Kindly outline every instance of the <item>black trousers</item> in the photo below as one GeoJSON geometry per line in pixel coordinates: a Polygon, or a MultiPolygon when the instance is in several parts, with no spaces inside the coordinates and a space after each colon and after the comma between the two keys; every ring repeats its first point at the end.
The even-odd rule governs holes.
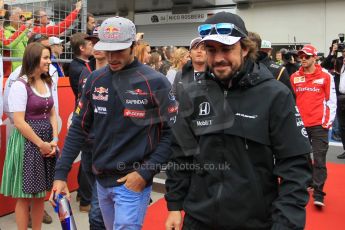
{"type": "Polygon", "coordinates": [[[314,160],[312,168],[313,170],[313,184],[314,190],[313,197],[322,197],[326,194],[322,191],[327,178],[326,157],[329,145],[328,138],[328,129],[326,129],[321,126],[313,126],[311,127],[306,127],[310,143],[311,143],[312,147],[313,160],[314,160]]]}
{"type": "Polygon", "coordinates": [[[336,111],[338,119],[339,129],[340,135],[344,150],[345,150],[345,95],[342,95],[337,97],[337,111],[336,111]]]}

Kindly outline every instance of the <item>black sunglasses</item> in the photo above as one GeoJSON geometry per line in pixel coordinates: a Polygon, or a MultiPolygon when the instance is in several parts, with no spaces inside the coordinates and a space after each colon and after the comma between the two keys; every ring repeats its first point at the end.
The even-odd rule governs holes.
{"type": "Polygon", "coordinates": [[[299,55],[300,60],[301,59],[306,58],[304,59],[308,60],[313,56],[309,55],[299,55]]]}

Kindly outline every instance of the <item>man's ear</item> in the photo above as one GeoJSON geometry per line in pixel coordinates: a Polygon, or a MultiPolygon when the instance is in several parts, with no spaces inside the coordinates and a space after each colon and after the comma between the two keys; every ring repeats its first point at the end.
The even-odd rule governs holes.
{"type": "Polygon", "coordinates": [[[82,53],[85,49],[85,45],[80,45],[79,48],[82,53]]]}
{"type": "Polygon", "coordinates": [[[242,56],[243,58],[247,57],[248,53],[249,53],[249,49],[245,47],[243,47],[242,50],[242,56]]]}

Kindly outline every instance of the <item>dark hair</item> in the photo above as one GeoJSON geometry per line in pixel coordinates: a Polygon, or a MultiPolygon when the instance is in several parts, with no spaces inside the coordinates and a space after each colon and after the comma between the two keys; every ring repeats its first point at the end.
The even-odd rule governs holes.
{"type": "MultiPolygon", "coordinates": [[[[33,42],[27,46],[24,52],[22,64],[22,68],[21,70],[20,77],[26,75],[28,79],[28,82],[31,86],[34,82],[34,77],[33,79],[32,75],[37,67],[39,67],[41,61],[41,57],[44,49],[48,49],[51,54],[51,51],[49,47],[46,47],[40,43],[36,42],[33,42]]],[[[52,84],[52,79],[49,73],[45,73],[41,75],[41,79],[50,85],[52,84]]]]}
{"type": "Polygon", "coordinates": [[[28,40],[28,44],[35,42],[40,42],[44,40],[48,40],[49,39],[48,36],[44,35],[45,34],[35,33],[37,34],[32,34],[28,40]]]}
{"type": "Polygon", "coordinates": [[[73,34],[70,39],[70,42],[72,50],[74,55],[79,56],[81,53],[80,46],[85,46],[88,40],[84,39],[87,37],[87,34],[79,32],[74,34],[73,34]]]}
{"type": "Polygon", "coordinates": [[[242,49],[246,49],[248,50],[247,59],[254,61],[257,59],[257,54],[256,43],[252,41],[249,37],[245,37],[247,38],[243,38],[240,40],[240,44],[242,48],[242,49]]]}
{"type": "Polygon", "coordinates": [[[94,15],[93,14],[88,12],[87,15],[87,22],[89,22],[89,18],[94,18],[94,15]]]}
{"type": "Polygon", "coordinates": [[[254,32],[248,32],[248,36],[254,43],[255,41],[256,47],[259,50],[261,47],[262,40],[259,34],[254,32]]]}

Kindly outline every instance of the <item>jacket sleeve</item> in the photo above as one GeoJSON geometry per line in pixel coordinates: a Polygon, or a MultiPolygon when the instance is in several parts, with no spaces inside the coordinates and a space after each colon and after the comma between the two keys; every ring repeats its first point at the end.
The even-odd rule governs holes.
{"type": "Polygon", "coordinates": [[[274,201],[272,205],[272,217],[273,225],[272,229],[277,230],[281,230],[304,229],[305,224],[306,212],[305,207],[309,199],[309,195],[307,191],[307,187],[312,178],[310,165],[306,156],[311,152],[309,141],[301,118],[290,91],[289,93],[284,92],[279,94],[274,100],[270,112],[270,136],[272,149],[276,159],[273,173],[280,179],[279,191],[278,196],[274,201]]]}
{"type": "Polygon", "coordinates": [[[178,84],[176,92],[179,99],[179,112],[177,116],[176,122],[173,127],[173,136],[171,149],[173,153],[169,161],[168,166],[166,171],[167,177],[165,185],[166,185],[166,191],[165,198],[167,202],[168,211],[177,211],[183,209],[183,203],[188,192],[193,171],[191,170],[195,167],[190,167],[193,163],[194,155],[199,152],[197,139],[189,124],[191,124],[190,119],[191,112],[190,114],[191,103],[188,96],[185,92],[183,84],[178,84]]]}
{"type": "Polygon", "coordinates": [[[80,100],[76,109],[73,115],[72,122],[67,134],[62,152],[56,164],[55,171],[55,180],[62,180],[66,181],[68,173],[69,172],[74,161],[79,154],[88,134],[93,121],[93,111],[91,103],[91,82],[90,77],[85,85],[85,89],[80,100]]]}
{"type": "Polygon", "coordinates": [[[321,64],[322,67],[328,70],[333,70],[335,66],[334,65],[334,61],[336,60],[332,61],[335,57],[335,55],[333,55],[329,54],[323,61],[321,64]]]}
{"type": "Polygon", "coordinates": [[[38,33],[45,34],[49,36],[59,36],[59,34],[63,33],[65,30],[71,26],[78,16],[79,10],[75,9],[77,10],[72,11],[65,19],[56,25],[52,26],[43,27],[41,26],[37,26],[33,28],[34,33],[38,33]]]}
{"type": "Polygon", "coordinates": [[[156,83],[159,85],[154,92],[150,92],[157,107],[157,117],[152,121],[161,127],[159,127],[160,135],[159,142],[153,151],[143,163],[140,168],[137,169],[137,171],[147,182],[152,181],[153,176],[160,171],[163,164],[166,164],[171,154],[171,148],[170,150],[171,140],[171,134],[172,136],[171,125],[175,122],[177,111],[177,105],[174,97],[171,91],[171,85],[166,78],[159,77],[156,83]]]}
{"type": "Polygon", "coordinates": [[[84,69],[79,66],[81,65],[77,65],[72,61],[69,67],[69,79],[72,90],[76,99],[78,96],[78,89],[79,79],[80,75],[83,70],[84,69]]]}
{"type": "MultiPolygon", "coordinates": [[[[4,47],[12,49],[10,48],[12,48],[16,46],[27,34],[28,30],[25,25],[22,25],[19,29],[7,38],[3,37],[2,36],[2,41],[1,41],[4,47]]],[[[3,32],[4,31],[1,31],[1,35],[3,32]]]]}
{"type": "Polygon", "coordinates": [[[325,83],[325,100],[326,104],[325,117],[322,127],[329,129],[332,125],[333,122],[335,118],[337,106],[337,100],[335,88],[334,79],[332,75],[328,73],[324,72],[324,73],[327,77],[325,83]]]}
{"type": "Polygon", "coordinates": [[[176,98],[176,88],[179,81],[181,81],[182,73],[182,71],[178,71],[176,74],[174,81],[172,85],[172,92],[175,96],[176,98]]]}
{"type": "Polygon", "coordinates": [[[27,37],[27,33],[28,31],[24,25],[22,25],[19,29],[13,33],[9,30],[5,30],[4,33],[4,39],[2,42],[5,48],[14,49],[18,44],[20,42],[25,38],[27,37]]]}

